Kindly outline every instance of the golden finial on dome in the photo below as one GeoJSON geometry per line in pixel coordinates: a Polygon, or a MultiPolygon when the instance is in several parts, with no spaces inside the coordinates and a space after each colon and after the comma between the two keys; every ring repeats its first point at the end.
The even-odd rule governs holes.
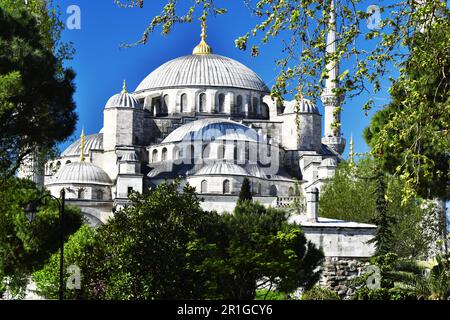
{"type": "Polygon", "coordinates": [[[201,24],[202,28],[201,39],[200,43],[194,48],[193,53],[193,54],[197,55],[201,55],[212,54],[213,52],[211,47],[207,44],[205,40],[207,36],[206,31],[207,26],[206,25],[206,14],[204,14],[200,19],[202,23],[201,24]]]}
{"type": "Polygon", "coordinates": [[[349,160],[350,165],[353,166],[354,164],[354,154],[355,156],[354,149],[354,143],[352,134],[351,133],[350,143],[349,160]]]}
{"type": "Polygon", "coordinates": [[[122,92],[120,93],[125,94],[127,93],[126,80],[124,80],[123,83],[122,92]]]}
{"type": "Polygon", "coordinates": [[[84,152],[85,140],[84,128],[83,126],[81,135],[80,139],[81,137],[80,150],[80,162],[84,162],[85,160],[84,152]]]}

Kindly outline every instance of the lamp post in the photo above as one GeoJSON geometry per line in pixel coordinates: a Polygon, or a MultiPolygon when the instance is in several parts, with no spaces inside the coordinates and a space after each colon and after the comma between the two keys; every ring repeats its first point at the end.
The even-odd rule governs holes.
{"type": "Polygon", "coordinates": [[[28,220],[31,222],[35,219],[37,212],[37,207],[42,204],[45,198],[49,198],[58,201],[59,211],[60,237],[60,272],[59,295],[59,300],[63,300],[64,294],[64,282],[63,278],[64,272],[63,273],[64,259],[64,219],[65,197],[65,191],[66,190],[62,189],[60,195],[60,199],[50,194],[46,194],[37,200],[32,200],[27,203],[24,207],[25,212],[28,220]]]}

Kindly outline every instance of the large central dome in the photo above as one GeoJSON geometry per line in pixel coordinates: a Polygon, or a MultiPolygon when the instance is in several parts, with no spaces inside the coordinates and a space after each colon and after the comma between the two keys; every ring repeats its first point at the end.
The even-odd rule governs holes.
{"type": "Polygon", "coordinates": [[[136,90],[137,93],[149,90],[183,87],[232,87],[253,90],[267,93],[269,90],[261,78],[249,68],[234,60],[226,57],[214,54],[206,54],[202,55],[196,54],[178,57],[162,65],[146,77],[139,85],[136,90]]]}

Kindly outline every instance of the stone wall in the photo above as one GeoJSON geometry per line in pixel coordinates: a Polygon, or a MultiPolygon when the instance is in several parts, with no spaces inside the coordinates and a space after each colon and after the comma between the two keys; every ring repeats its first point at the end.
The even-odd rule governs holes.
{"type": "Polygon", "coordinates": [[[339,295],[341,299],[345,299],[347,300],[352,299],[355,293],[353,288],[350,285],[351,280],[363,274],[365,270],[369,265],[368,258],[342,257],[326,257],[322,267],[322,276],[318,284],[334,291],[339,295]]]}

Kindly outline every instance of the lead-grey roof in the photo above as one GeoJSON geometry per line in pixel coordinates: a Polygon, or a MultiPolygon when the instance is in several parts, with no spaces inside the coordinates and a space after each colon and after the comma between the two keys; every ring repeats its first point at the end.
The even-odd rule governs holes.
{"type": "Polygon", "coordinates": [[[112,183],[111,179],[105,171],[99,167],[91,163],[85,162],[75,162],[68,164],[64,165],[56,174],[51,183],[54,184],[84,184],[107,185],[111,185],[112,183]]]}
{"type": "Polygon", "coordinates": [[[301,101],[297,102],[296,100],[288,101],[284,101],[283,103],[285,108],[283,112],[283,114],[293,114],[298,112],[299,113],[312,113],[319,114],[319,112],[317,108],[310,100],[306,99],[302,99],[301,101]]]}
{"type": "Polygon", "coordinates": [[[255,142],[262,141],[265,139],[254,130],[244,125],[233,121],[221,118],[206,118],[187,123],[176,129],[165,138],[162,143],[171,143],[185,141],[199,141],[197,140],[206,141],[221,140],[232,141],[248,141],[255,142]]]}
{"type": "MultiPolygon", "coordinates": [[[[103,133],[97,133],[99,134],[94,134],[85,136],[84,154],[89,154],[89,151],[94,150],[103,150],[103,133]]],[[[61,156],[64,157],[75,156],[79,156],[81,153],[81,139],[79,139],[73,143],[68,147],[64,150],[61,156]]]]}
{"type": "Polygon", "coordinates": [[[241,63],[227,57],[213,54],[206,55],[191,55],[183,56],[167,62],[159,67],[147,76],[139,85],[136,89],[136,92],[166,88],[189,87],[233,87],[254,90],[264,92],[270,92],[262,79],[253,71],[241,63]]]}
{"type": "Polygon", "coordinates": [[[122,92],[111,97],[107,102],[105,106],[105,109],[118,107],[121,108],[130,108],[141,109],[142,107],[138,100],[132,95],[126,92],[122,92]]]}
{"type": "Polygon", "coordinates": [[[194,174],[194,175],[198,176],[203,175],[229,175],[248,176],[249,174],[244,168],[231,162],[219,161],[216,162],[211,164],[209,164],[203,167],[194,174]]]}

